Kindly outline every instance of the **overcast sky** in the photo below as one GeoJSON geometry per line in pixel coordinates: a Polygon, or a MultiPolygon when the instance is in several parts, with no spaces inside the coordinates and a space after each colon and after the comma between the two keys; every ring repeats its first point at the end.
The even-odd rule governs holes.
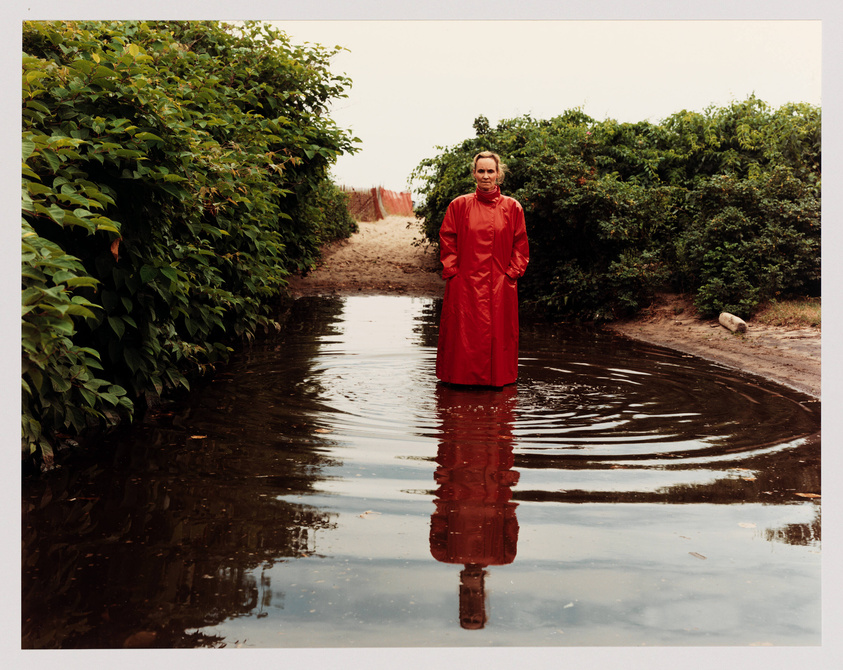
{"type": "Polygon", "coordinates": [[[405,190],[409,175],[422,159],[437,155],[436,146],[450,146],[474,135],[473,120],[482,113],[493,123],[528,113],[537,118],[550,118],[576,107],[598,120],[612,118],[622,122],[659,121],[680,110],[704,111],[710,105],[724,106],[754,94],[775,108],[787,102],[821,103],[822,28],[820,20],[684,21],[361,21],[339,21],[274,21],[297,43],[307,42],[348,48],[332,59],[332,72],[349,76],[354,81],[347,98],[336,101],[331,114],[335,121],[361,139],[359,153],[340,158],[333,173],[338,183],[353,187],[383,186],[393,190],[405,190]]]}

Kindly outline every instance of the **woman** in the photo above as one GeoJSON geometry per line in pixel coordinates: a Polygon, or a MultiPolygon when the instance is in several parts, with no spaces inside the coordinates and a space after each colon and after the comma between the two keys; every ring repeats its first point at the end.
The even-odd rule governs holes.
{"type": "Polygon", "coordinates": [[[473,158],[472,173],[477,185],[476,192],[455,198],[449,205],[440,230],[440,254],[446,286],[440,325],[436,369],[437,378],[446,383],[502,387],[516,381],[518,361],[518,312],[517,279],[524,274],[529,260],[529,251],[523,209],[517,201],[501,194],[498,184],[503,180],[505,168],[497,154],[483,151],[473,158]]]}

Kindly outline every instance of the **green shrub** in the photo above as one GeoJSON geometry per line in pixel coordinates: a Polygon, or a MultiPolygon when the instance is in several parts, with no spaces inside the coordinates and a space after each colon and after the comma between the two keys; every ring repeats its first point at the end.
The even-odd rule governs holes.
{"type": "Polygon", "coordinates": [[[485,148],[499,153],[509,168],[502,190],[520,201],[525,210],[531,253],[530,269],[521,281],[522,296],[549,309],[551,313],[590,319],[606,319],[629,313],[642,306],[667,275],[660,258],[647,247],[671,224],[664,202],[675,196],[667,189],[646,186],[657,177],[651,172],[655,163],[650,156],[631,164],[622,158],[638,146],[638,136],[652,131],[647,123],[633,127],[610,122],[599,124],[575,109],[551,120],[537,121],[527,117],[503,122],[494,131],[475,121],[485,133],[420,164],[413,175],[424,200],[417,209],[417,215],[424,218],[427,238],[435,243],[446,206],[457,195],[474,190],[469,168],[472,155],[485,148]],[[627,179],[617,170],[623,163],[627,179]]]}
{"type": "Polygon", "coordinates": [[[97,306],[78,293],[79,288],[95,286],[97,281],[87,276],[79,260],[63,252],[60,247],[36,235],[29,225],[24,222],[22,245],[22,343],[23,349],[22,372],[22,433],[23,443],[31,449],[39,447],[48,459],[52,454],[50,433],[59,427],[81,433],[90,423],[100,420],[115,424],[119,409],[131,416],[132,406],[124,388],[97,377],[95,372],[102,369],[99,354],[96,350],[76,345],[72,338],[76,331],[74,319],[96,319],[97,306]]]}
{"type": "Polygon", "coordinates": [[[327,174],[337,155],[353,150],[353,139],[331,121],[326,112],[330,100],[343,96],[349,80],[331,75],[326,66],[334,51],[292,45],[284,34],[256,22],[237,29],[210,22],[26,22],[23,34],[23,170],[24,300],[56,301],[48,309],[65,311],[58,330],[37,319],[50,311],[41,305],[24,314],[23,342],[25,395],[24,400],[24,448],[32,451],[37,424],[42,445],[47,433],[65,428],[79,429],[84,419],[102,420],[117,407],[128,416],[139,399],[159,397],[167,388],[188,387],[190,375],[203,374],[227,356],[234,341],[273,326],[272,305],[290,274],[314,265],[322,241],[353,229],[347,219],[327,219],[325,207],[336,209],[340,200],[327,174]],[[61,268],[44,267],[43,258],[50,258],[61,268]],[[72,366],[60,359],[77,356],[72,366]]]}
{"type": "Polygon", "coordinates": [[[475,189],[469,172],[472,155],[486,149],[499,153],[510,169],[502,189],[524,205],[531,248],[531,264],[521,283],[523,296],[555,316],[605,320],[631,314],[646,305],[655,291],[669,288],[695,294],[697,306],[705,316],[725,310],[749,316],[762,301],[796,295],[818,295],[820,272],[820,111],[807,104],[790,104],[773,111],[752,95],[747,100],[701,113],[682,111],[659,123],[597,122],[575,109],[549,120],[535,120],[528,116],[505,120],[493,129],[483,116],[474,121],[476,136],[421,162],[411,176],[422,199],[416,210],[429,241],[436,242],[447,205],[454,197],[475,189]]]}
{"type": "Polygon", "coordinates": [[[687,227],[677,242],[678,273],[684,274],[684,281],[696,287],[696,305],[702,316],[715,316],[723,310],[748,319],[761,303],[775,298],[805,294],[817,289],[820,277],[820,203],[812,188],[794,177],[789,168],[780,167],[751,179],[737,179],[724,175],[704,181],[692,196],[688,210],[691,214],[687,227]]]}

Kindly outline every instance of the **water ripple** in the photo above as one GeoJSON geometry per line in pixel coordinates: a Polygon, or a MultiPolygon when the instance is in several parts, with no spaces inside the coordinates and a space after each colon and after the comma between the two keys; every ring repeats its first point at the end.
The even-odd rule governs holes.
{"type": "MultiPolygon", "coordinates": [[[[640,347],[603,336],[585,337],[551,341],[532,334],[523,340],[518,385],[505,392],[467,392],[460,400],[464,408],[475,403],[477,411],[494,413],[506,404],[506,432],[511,436],[515,451],[521,457],[563,460],[662,462],[667,459],[717,460],[772,449],[818,432],[818,403],[736,370],[654,347],[640,347]]],[[[343,322],[323,345],[313,365],[311,383],[318,383],[322,418],[340,441],[342,436],[439,440],[446,419],[434,374],[435,348],[414,335],[392,336],[379,343],[343,332],[343,322]]]]}

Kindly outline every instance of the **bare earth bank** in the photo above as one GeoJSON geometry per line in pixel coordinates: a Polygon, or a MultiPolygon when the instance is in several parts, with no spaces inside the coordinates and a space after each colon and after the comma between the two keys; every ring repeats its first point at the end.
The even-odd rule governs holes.
{"type": "Polygon", "coordinates": [[[610,324],[607,328],[624,336],[694,355],[770,379],[820,399],[821,395],[821,332],[819,328],[788,328],[763,325],[749,321],[746,334],[734,334],[714,320],[700,319],[691,301],[680,295],[659,295],[654,303],[634,319],[610,324]]]}
{"type": "MultiPolygon", "coordinates": [[[[748,322],[748,331],[741,335],[733,334],[716,321],[699,318],[690,300],[678,295],[660,295],[651,306],[634,319],[610,324],[607,328],[620,335],[694,355],[770,379],[815,397],[821,398],[821,331],[817,328],[782,328],[748,322]]],[[[422,235],[414,218],[394,216],[375,222],[359,222],[359,231],[349,239],[329,245],[323,251],[323,260],[318,268],[306,276],[291,278],[290,289],[292,296],[315,295],[353,295],[396,294],[438,297],[444,293],[444,281],[440,278],[438,258],[432,248],[418,243],[422,235]]]]}

